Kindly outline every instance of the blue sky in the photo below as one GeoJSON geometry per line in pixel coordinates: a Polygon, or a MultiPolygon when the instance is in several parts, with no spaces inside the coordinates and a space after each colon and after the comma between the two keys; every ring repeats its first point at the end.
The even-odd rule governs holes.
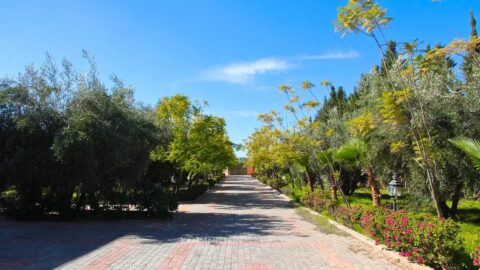
{"type": "MultiPolygon", "coordinates": [[[[238,144],[261,124],[255,119],[258,113],[281,109],[286,100],[276,89],[279,84],[288,83],[295,86],[305,79],[317,83],[322,80],[329,80],[350,92],[362,73],[368,71],[380,58],[371,40],[361,35],[353,35],[342,38],[340,34],[334,32],[332,21],[336,18],[337,7],[345,4],[347,0],[318,0],[288,1],[284,0],[124,1],[117,0],[103,1],[52,1],[48,0],[2,2],[0,36],[0,76],[14,76],[28,64],[41,64],[47,51],[59,60],[64,57],[72,61],[79,70],[86,66],[81,57],[81,50],[85,49],[94,55],[102,78],[106,81],[112,73],[136,88],[136,100],[153,105],[163,96],[183,93],[195,100],[207,100],[210,105],[205,111],[225,117],[230,138],[238,144]]],[[[386,31],[387,38],[399,41],[411,41],[417,38],[425,44],[446,43],[456,37],[469,37],[469,12],[472,8],[480,20],[480,2],[473,0],[444,0],[440,1],[422,0],[384,0],[379,2],[394,20],[386,31]]],[[[319,97],[327,93],[324,89],[317,88],[319,97]]]]}

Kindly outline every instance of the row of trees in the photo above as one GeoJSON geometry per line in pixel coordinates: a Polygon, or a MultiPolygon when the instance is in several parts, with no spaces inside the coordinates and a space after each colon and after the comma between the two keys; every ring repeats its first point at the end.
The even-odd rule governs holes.
{"type": "Polygon", "coordinates": [[[93,57],[83,52],[91,67],[88,73],[78,73],[66,59],[59,68],[49,55],[40,69],[30,66],[16,79],[3,79],[0,85],[0,207],[8,214],[29,218],[49,213],[58,213],[62,216],[71,216],[87,209],[98,210],[119,210],[134,209],[152,216],[165,215],[176,209],[177,204],[174,192],[187,183],[191,188],[193,179],[197,185],[200,180],[222,174],[222,169],[235,161],[233,149],[226,134],[224,120],[214,116],[203,114],[200,107],[192,104],[186,96],[163,97],[154,109],[135,102],[132,88],[126,86],[116,77],[112,76],[113,86],[109,89],[100,81],[93,57]]]}
{"type": "Polygon", "coordinates": [[[471,17],[472,32],[469,40],[456,39],[446,46],[441,46],[421,48],[417,41],[399,43],[387,40],[382,30],[392,20],[386,16],[386,10],[370,0],[350,0],[346,6],[339,8],[336,29],[345,34],[352,32],[361,33],[372,39],[382,58],[381,63],[362,76],[351,94],[347,95],[341,86],[337,88],[330,82],[324,81],[319,84],[331,94],[322,102],[316,98],[315,85],[308,81],[302,82],[300,95],[289,85],[282,85],[278,88],[288,99],[285,113],[270,112],[259,116],[265,125],[253,133],[247,141],[248,162],[256,168],[256,173],[286,182],[292,179],[304,179],[311,189],[330,187],[333,199],[339,191],[348,206],[347,195],[352,193],[361,182],[371,189],[373,205],[381,205],[380,188],[386,186],[394,173],[402,179],[409,193],[412,205],[421,206],[430,205],[433,200],[439,217],[446,218],[455,216],[459,200],[463,196],[478,199],[480,194],[479,176],[468,157],[449,140],[460,136],[474,138],[479,136],[480,124],[480,41],[477,35],[473,13],[471,17]],[[452,200],[452,206],[447,205],[448,200],[452,200]]]}

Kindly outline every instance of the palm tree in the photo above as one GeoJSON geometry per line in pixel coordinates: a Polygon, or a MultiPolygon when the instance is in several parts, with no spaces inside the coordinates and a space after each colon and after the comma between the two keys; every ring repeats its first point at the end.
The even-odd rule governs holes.
{"type": "Polygon", "coordinates": [[[294,159],[294,163],[296,167],[297,171],[305,175],[308,185],[310,193],[314,191],[314,182],[315,180],[309,164],[309,158],[306,154],[301,154],[294,159]]]}
{"type": "Polygon", "coordinates": [[[480,142],[474,139],[465,137],[456,137],[458,138],[450,139],[449,141],[456,146],[465,152],[470,158],[474,164],[475,168],[480,171],[480,142]]]}
{"type": "Polygon", "coordinates": [[[337,191],[339,191],[346,206],[350,208],[350,204],[342,189],[338,189],[339,185],[337,180],[335,176],[335,171],[334,166],[335,162],[334,157],[334,149],[330,148],[324,151],[319,151],[317,154],[317,160],[319,161],[320,165],[324,166],[327,170],[327,178],[331,188],[331,193],[332,199],[336,201],[338,200],[337,191]]]}
{"type": "Polygon", "coordinates": [[[337,192],[338,186],[334,176],[333,157],[333,149],[330,148],[324,151],[319,151],[317,155],[317,159],[322,166],[326,168],[327,168],[327,178],[330,185],[331,191],[331,195],[333,200],[338,200],[337,192]]]}
{"type": "Polygon", "coordinates": [[[363,140],[357,139],[353,139],[348,142],[339,148],[335,154],[334,153],[334,158],[342,162],[348,166],[353,166],[360,167],[367,172],[368,185],[371,187],[373,204],[376,208],[381,205],[379,184],[375,178],[373,167],[368,158],[368,154],[369,146],[367,142],[363,140]]]}

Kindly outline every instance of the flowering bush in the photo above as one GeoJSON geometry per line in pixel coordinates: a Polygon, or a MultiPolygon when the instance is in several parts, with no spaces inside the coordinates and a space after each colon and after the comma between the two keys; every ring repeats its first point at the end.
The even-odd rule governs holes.
{"type": "MultiPolygon", "coordinates": [[[[348,227],[358,229],[368,236],[375,240],[376,244],[382,244],[406,257],[410,260],[420,264],[428,265],[436,268],[449,269],[472,269],[472,262],[464,248],[463,239],[459,237],[460,227],[452,220],[442,220],[424,213],[414,213],[401,210],[396,212],[389,209],[379,209],[367,210],[358,205],[351,208],[340,206],[330,198],[329,194],[322,191],[316,191],[304,195],[301,200],[303,204],[319,212],[327,211],[334,219],[348,227]]],[[[480,266],[480,245],[471,255],[474,265],[480,266]]]]}
{"type": "Polygon", "coordinates": [[[302,203],[307,206],[314,209],[316,211],[320,212],[324,211],[328,211],[330,213],[334,212],[338,205],[338,203],[330,198],[329,194],[326,193],[322,191],[315,191],[304,195],[302,199],[302,203]]]}
{"type": "Polygon", "coordinates": [[[361,216],[362,216],[364,209],[359,206],[354,206],[350,208],[346,207],[338,207],[331,213],[335,220],[350,228],[354,228],[354,224],[358,224],[361,216]]]}
{"type": "Polygon", "coordinates": [[[473,264],[476,266],[480,266],[480,246],[477,246],[475,250],[473,251],[471,255],[473,260],[473,264]]]}
{"type": "Polygon", "coordinates": [[[360,219],[361,225],[365,232],[379,243],[383,244],[393,250],[400,252],[401,255],[407,257],[411,260],[421,264],[425,264],[433,266],[441,266],[445,268],[449,268],[460,265],[462,262],[461,256],[465,253],[462,239],[457,236],[461,228],[452,220],[440,220],[435,217],[431,217],[425,214],[418,214],[408,213],[404,211],[393,211],[385,209],[379,209],[377,210],[364,211],[360,219]]]}

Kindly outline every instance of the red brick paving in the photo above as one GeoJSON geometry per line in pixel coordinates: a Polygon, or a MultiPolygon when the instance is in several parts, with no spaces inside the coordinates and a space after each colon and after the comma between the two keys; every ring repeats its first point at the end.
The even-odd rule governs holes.
{"type": "Polygon", "coordinates": [[[173,220],[151,220],[114,222],[30,223],[14,222],[0,218],[0,269],[129,269],[133,270],[146,269],[202,269],[211,270],[224,269],[239,270],[256,269],[260,270],[281,269],[337,269],[346,270],[399,269],[369,247],[364,246],[353,238],[323,233],[317,230],[315,226],[304,221],[296,214],[294,208],[290,202],[253,178],[242,176],[230,176],[216,186],[215,190],[204,195],[196,201],[181,205],[178,213],[173,220]]]}
{"type": "Polygon", "coordinates": [[[125,239],[121,239],[123,240],[118,240],[112,243],[110,249],[104,254],[99,257],[95,260],[84,267],[85,270],[90,269],[100,270],[107,269],[111,264],[125,256],[139,244],[139,240],[125,239]]]}

